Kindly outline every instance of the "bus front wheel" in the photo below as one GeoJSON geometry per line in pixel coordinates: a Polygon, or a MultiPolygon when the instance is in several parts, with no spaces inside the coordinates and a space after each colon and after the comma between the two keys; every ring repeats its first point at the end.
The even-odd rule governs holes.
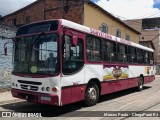
{"type": "Polygon", "coordinates": [[[143,78],[141,76],[138,81],[138,91],[142,91],[143,89],[143,78]]]}
{"type": "Polygon", "coordinates": [[[86,89],[85,94],[85,98],[84,102],[85,100],[85,105],[90,106],[94,105],[98,102],[99,96],[99,89],[97,85],[93,82],[89,84],[86,89]]]}

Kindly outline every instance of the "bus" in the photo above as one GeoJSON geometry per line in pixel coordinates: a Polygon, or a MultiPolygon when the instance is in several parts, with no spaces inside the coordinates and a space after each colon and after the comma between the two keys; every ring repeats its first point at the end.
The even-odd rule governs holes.
{"type": "Polygon", "coordinates": [[[54,19],[52,20],[47,20],[33,23],[22,26],[18,29],[15,37],[13,40],[13,59],[12,84],[11,92],[14,97],[26,100],[28,102],[61,106],[79,101],[83,101],[88,106],[94,105],[98,102],[100,95],[103,95],[127,89],[135,87],[142,92],[144,84],[152,82],[155,78],[155,73],[153,49],[111,35],[64,19],[54,19]]]}

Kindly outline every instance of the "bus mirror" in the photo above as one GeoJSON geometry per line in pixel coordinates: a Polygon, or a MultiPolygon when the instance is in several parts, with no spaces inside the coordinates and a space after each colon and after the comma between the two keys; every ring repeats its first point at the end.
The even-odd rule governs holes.
{"type": "Polygon", "coordinates": [[[70,59],[70,38],[67,36],[65,36],[65,46],[66,56],[65,54],[66,60],[68,60],[70,59]]]}
{"type": "Polygon", "coordinates": [[[73,41],[72,42],[73,46],[77,46],[78,40],[77,36],[75,35],[73,35],[72,38],[73,41]]]}

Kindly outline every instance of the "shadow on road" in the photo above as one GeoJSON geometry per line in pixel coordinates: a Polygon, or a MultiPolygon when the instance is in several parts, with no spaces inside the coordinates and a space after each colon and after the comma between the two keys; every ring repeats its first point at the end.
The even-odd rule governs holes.
{"type": "Polygon", "coordinates": [[[41,104],[37,104],[26,102],[17,102],[19,103],[15,103],[3,105],[1,107],[10,111],[18,112],[23,113],[41,113],[43,117],[54,117],[66,114],[80,109],[85,106],[82,103],[82,102],[75,103],[67,105],[61,107],[48,105],[41,104]]]}
{"type": "MultiPolygon", "coordinates": [[[[16,103],[1,105],[1,107],[10,111],[18,112],[23,113],[29,113],[27,112],[36,113],[41,113],[43,117],[51,117],[62,116],[60,117],[65,116],[77,116],[77,112],[75,112],[81,109],[81,108],[85,108],[85,104],[84,106],[83,102],[79,102],[67,105],[61,107],[46,105],[41,104],[37,104],[25,102],[18,102],[16,103]]],[[[127,89],[129,90],[124,90],[119,92],[113,93],[106,95],[101,96],[99,101],[100,103],[105,101],[114,99],[120,97],[136,92],[136,90],[134,89],[127,89]]],[[[148,86],[143,88],[145,89],[144,90],[151,88],[148,86]]]]}
{"type": "MultiPolygon", "coordinates": [[[[138,92],[140,92],[136,90],[138,89],[134,88],[129,88],[131,89],[124,90],[117,92],[105,95],[102,95],[100,98],[99,102],[104,102],[105,101],[114,99],[120,97],[133,93],[138,92]]],[[[148,89],[152,87],[149,86],[144,86],[143,91],[148,89]]]]}

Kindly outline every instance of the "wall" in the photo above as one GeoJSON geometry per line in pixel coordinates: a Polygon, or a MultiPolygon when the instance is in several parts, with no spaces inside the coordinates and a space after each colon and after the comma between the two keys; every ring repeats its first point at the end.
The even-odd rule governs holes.
{"type": "Polygon", "coordinates": [[[142,28],[141,24],[142,26],[142,19],[135,19],[133,20],[125,20],[124,23],[125,23],[138,31],[141,32],[142,28]]]}
{"type": "Polygon", "coordinates": [[[77,23],[82,24],[83,14],[82,15],[83,11],[83,6],[81,0],[73,0],[75,1],[71,0],[72,1],[66,0],[62,1],[58,0],[45,0],[45,19],[59,19],[61,18],[69,20],[77,23]]]}
{"type": "Polygon", "coordinates": [[[13,27],[2,25],[0,25],[0,90],[2,87],[9,86],[10,86],[10,76],[12,68],[12,51],[13,45],[12,43],[8,43],[7,46],[8,50],[8,54],[6,57],[4,54],[4,45],[6,42],[10,42],[11,41],[10,37],[11,38],[15,36],[16,29],[13,27]]]}
{"type": "Polygon", "coordinates": [[[6,16],[2,19],[4,19],[4,24],[11,25],[11,21],[16,18],[16,25],[21,25],[26,23],[25,17],[26,19],[26,17],[30,17],[30,18],[32,22],[39,21],[43,20],[44,18],[44,4],[43,0],[39,0],[41,1],[36,2],[30,6],[30,5],[27,7],[25,7],[11,14],[6,16]]]}
{"type": "Polygon", "coordinates": [[[136,33],[131,30],[120,23],[118,21],[103,13],[101,11],[94,7],[87,4],[85,4],[84,7],[85,14],[84,17],[84,25],[85,25],[92,28],[99,29],[99,28],[102,23],[106,23],[107,24],[109,28],[109,32],[107,33],[114,35],[115,37],[116,33],[116,30],[119,29],[121,30],[121,36],[124,40],[126,37],[127,32],[130,35],[132,43],[133,42],[139,43],[139,34],[136,33]]]}
{"type": "Polygon", "coordinates": [[[4,17],[3,18],[4,24],[6,24],[10,25],[12,20],[15,19],[16,19],[16,25],[21,25],[26,24],[25,18],[28,17],[30,17],[30,22],[34,22],[39,21],[51,19],[59,19],[61,18],[70,20],[81,24],[82,22],[83,16],[82,11],[83,13],[83,6],[81,0],[76,0],[72,1],[66,0],[39,0],[35,2],[13,13],[4,17]]]}

